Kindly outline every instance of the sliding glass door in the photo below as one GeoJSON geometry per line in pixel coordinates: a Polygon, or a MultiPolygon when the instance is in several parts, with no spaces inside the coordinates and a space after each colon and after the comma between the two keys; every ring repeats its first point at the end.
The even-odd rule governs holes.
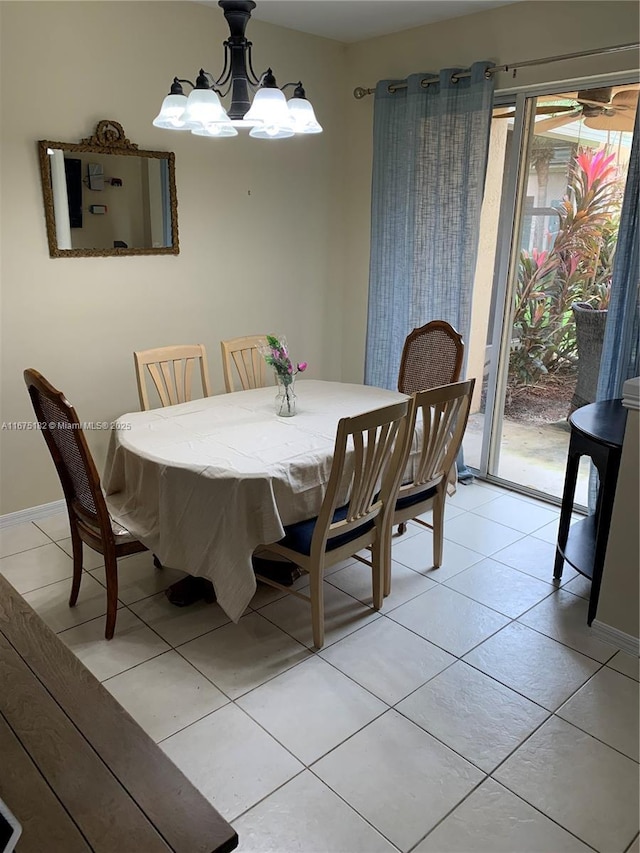
{"type": "MultiPolygon", "coordinates": [[[[614,253],[639,87],[637,82],[604,87],[596,84],[574,91],[526,93],[502,101],[494,111],[468,355],[468,374],[480,378],[464,446],[466,463],[488,479],[505,482],[518,490],[560,500],[569,438],[568,415],[576,408],[594,400],[614,253]]],[[[575,499],[586,505],[588,472],[585,460],[575,499]]]]}

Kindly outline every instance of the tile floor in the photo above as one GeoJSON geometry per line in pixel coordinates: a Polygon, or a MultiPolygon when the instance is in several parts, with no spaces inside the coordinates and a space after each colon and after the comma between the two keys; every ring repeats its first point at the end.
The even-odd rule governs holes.
{"type": "Polygon", "coordinates": [[[638,852],[638,660],[593,636],[585,624],[589,583],[567,566],[559,589],[551,583],[557,510],[485,484],[462,485],[446,505],[444,566],[431,568],[431,534],[414,523],[393,545],[393,589],[380,614],[370,610],[370,580],[365,566],[350,560],[338,566],[326,577],[327,641],[321,652],[312,649],[308,606],[294,598],[262,586],[237,626],[216,605],[170,606],[162,591],[182,574],[153,568],[149,553],[121,560],[120,610],[114,641],[103,640],[105,597],[100,556],[89,552],[78,606],[67,607],[71,573],[68,528],[64,514],[0,531],[0,570],[235,827],[243,853],[372,853],[392,851],[423,853],[562,853],[567,851],[638,852]]]}

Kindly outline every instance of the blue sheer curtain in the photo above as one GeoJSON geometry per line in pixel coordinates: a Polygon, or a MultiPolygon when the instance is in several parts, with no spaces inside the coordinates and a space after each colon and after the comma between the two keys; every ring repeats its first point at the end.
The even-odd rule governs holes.
{"type": "MultiPolygon", "coordinates": [[[[622,386],[627,379],[640,374],[640,354],[639,350],[640,318],[639,290],[640,282],[640,110],[636,112],[633,138],[615,254],[608,312],[604,336],[596,400],[622,398],[622,386]]],[[[588,501],[590,513],[594,513],[597,501],[598,477],[596,467],[591,465],[589,478],[588,501]]]]}
{"type": "Polygon", "coordinates": [[[640,371],[638,337],[639,339],[640,235],[640,110],[636,114],[633,139],[614,261],[609,307],[604,337],[597,393],[597,400],[611,399],[621,397],[623,383],[629,378],[639,375],[640,371]]]}
{"type": "Polygon", "coordinates": [[[378,83],[375,94],[371,250],[365,383],[395,390],[402,348],[408,332],[432,319],[444,319],[453,325],[468,343],[474,277],[493,101],[493,77],[484,75],[491,62],[474,63],[469,77],[456,79],[451,76],[461,69],[445,69],[439,73],[439,81],[422,87],[422,79],[438,75],[421,73],[409,76],[406,88],[389,93],[389,80],[378,83]]]}

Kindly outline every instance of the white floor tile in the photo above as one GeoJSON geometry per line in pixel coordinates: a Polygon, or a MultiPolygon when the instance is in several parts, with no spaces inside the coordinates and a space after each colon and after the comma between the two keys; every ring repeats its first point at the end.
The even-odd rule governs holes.
{"type": "Polygon", "coordinates": [[[73,573],[73,561],[56,545],[51,543],[6,557],[0,559],[0,572],[15,589],[21,594],[35,590],[58,581],[71,578],[73,573]]]}
{"type": "Polygon", "coordinates": [[[635,840],[633,842],[627,850],[626,853],[640,853],[640,836],[636,836],[635,840]]]}
{"type": "Polygon", "coordinates": [[[461,656],[509,623],[508,618],[442,585],[438,585],[434,589],[391,611],[388,617],[415,632],[454,655],[461,656]]]}
{"type": "MultiPolygon", "coordinates": [[[[434,586],[434,582],[426,578],[420,573],[408,568],[400,563],[392,561],[392,576],[391,593],[384,600],[381,612],[385,613],[421,594],[434,586]]],[[[357,563],[329,576],[328,582],[371,607],[373,607],[371,570],[363,564],[357,563]]]]}
{"type": "Polygon", "coordinates": [[[0,528],[0,558],[5,557],[31,549],[40,546],[50,544],[50,539],[31,522],[27,522],[4,528],[0,528]]]}
{"type": "MultiPolygon", "coordinates": [[[[104,565],[104,556],[83,543],[83,567],[85,571],[92,571],[104,565]]],[[[69,537],[57,541],[57,545],[65,551],[71,558],[73,554],[72,545],[72,539],[69,537]]]]}
{"type": "Polygon", "coordinates": [[[288,593],[263,583],[257,582],[257,589],[249,605],[251,609],[256,610],[283,597],[288,593]]]}
{"type": "Polygon", "coordinates": [[[179,647],[180,653],[227,695],[234,699],[288,669],[307,657],[310,653],[306,648],[257,613],[251,613],[242,617],[237,624],[229,623],[179,647]]]}
{"type": "Polygon", "coordinates": [[[385,705],[329,664],[317,657],[313,657],[241,697],[236,703],[307,766],[387,710],[385,705]]]}
{"type": "Polygon", "coordinates": [[[388,704],[393,705],[455,661],[454,657],[411,631],[385,618],[376,621],[320,652],[321,656],[388,704]]]}
{"type": "Polygon", "coordinates": [[[565,579],[568,571],[574,571],[565,563],[561,582],[562,588],[589,601],[592,586],[590,578],[576,573],[575,577],[565,583],[565,579]]]}
{"type": "Polygon", "coordinates": [[[484,774],[392,709],[363,729],[313,766],[313,771],[385,836],[403,851],[408,851],[451,809],[482,780],[484,774]]]}
{"type": "MultiPolygon", "coordinates": [[[[130,556],[118,559],[118,570],[119,586],[118,597],[126,604],[132,603],[159,593],[187,575],[183,572],[169,568],[156,569],[153,564],[153,555],[147,551],[130,556]]],[[[104,568],[99,568],[90,573],[101,583],[106,584],[104,568]]]]}
{"type": "Polygon", "coordinates": [[[601,666],[597,662],[519,623],[512,623],[464,656],[465,661],[553,712],[601,666]]]}
{"type": "Polygon", "coordinates": [[[447,503],[451,503],[453,506],[467,510],[471,510],[498,498],[505,494],[504,492],[496,488],[475,482],[469,485],[457,483],[456,493],[447,498],[447,503]]]}
{"type": "Polygon", "coordinates": [[[578,651],[603,663],[607,661],[615,654],[616,650],[614,646],[597,638],[587,623],[588,603],[582,598],[560,589],[520,617],[518,621],[578,651]]]}
{"type": "Polygon", "coordinates": [[[163,654],[111,678],[105,681],[104,685],[115,698],[156,742],[167,737],[226,704],[229,700],[203,676],[173,650],[163,654]]]}
{"type": "Polygon", "coordinates": [[[472,513],[465,513],[464,515],[456,517],[445,526],[445,539],[470,548],[484,555],[489,556],[515,542],[523,536],[521,532],[491,520],[483,518],[472,513]]]}
{"type": "Polygon", "coordinates": [[[186,607],[178,607],[170,603],[163,591],[155,595],[132,604],[129,608],[173,647],[180,645],[212,630],[230,622],[223,610],[216,603],[210,604],[200,601],[186,607]]]}
{"type": "Polygon", "coordinates": [[[83,576],[77,603],[73,608],[68,605],[71,588],[71,579],[64,580],[24,594],[24,598],[36,611],[49,627],[57,633],[106,614],[107,604],[106,589],[85,572],[83,576]]]}
{"type": "MultiPolygon", "coordinates": [[[[459,515],[463,514],[466,510],[463,508],[452,504],[448,496],[445,502],[444,520],[446,525],[447,520],[452,519],[459,515]]],[[[429,524],[433,524],[433,509],[429,509],[417,517],[429,524]]],[[[418,526],[420,530],[421,525],[418,526]]]]}
{"type": "MultiPolygon", "coordinates": [[[[406,540],[404,537],[394,541],[392,548],[392,559],[422,574],[432,580],[442,582],[483,559],[483,555],[468,548],[445,539],[443,550],[443,563],[438,569],[433,566],[433,535],[428,531],[424,530],[406,540]]],[[[445,538],[447,528],[445,524],[445,538]]]]}
{"type": "Polygon", "coordinates": [[[168,650],[167,644],[145,625],[131,612],[124,608],[118,611],[114,637],[111,641],[104,638],[105,624],[104,616],[59,633],[59,637],[94,675],[101,681],[137,665],[168,650]]]}
{"type": "MultiPolygon", "coordinates": [[[[553,574],[556,545],[531,536],[527,536],[507,547],[493,554],[492,559],[539,579],[548,583],[554,583],[553,574]]],[[[564,585],[579,575],[566,563],[560,583],[564,585]]]]}
{"type": "Polygon", "coordinates": [[[234,819],[298,773],[304,767],[298,761],[234,704],[229,704],[167,739],[160,744],[169,757],[229,821],[234,819]]]}
{"type": "Polygon", "coordinates": [[[552,584],[541,581],[517,570],[504,565],[492,559],[486,559],[447,581],[445,585],[469,597],[514,619],[554,592],[555,588],[552,584]]]}
{"type": "Polygon", "coordinates": [[[640,682],[640,659],[620,650],[612,659],[608,661],[607,666],[640,682]]]}
{"type": "MultiPolygon", "coordinates": [[[[534,531],[531,535],[542,540],[554,545],[557,543],[558,527],[559,522],[555,520],[534,531]]],[[[567,568],[570,568],[567,563],[567,568]]]]}
{"type": "Polygon", "coordinates": [[[35,523],[48,537],[54,541],[65,539],[70,537],[69,517],[66,511],[57,513],[46,518],[40,519],[35,523]]]}
{"type": "MultiPolygon", "coordinates": [[[[249,605],[252,610],[258,610],[267,605],[275,601],[288,595],[285,591],[261,582],[257,580],[257,589],[249,605]]],[[[309,575],[303,572],[299,578],[291,585],[291,588],[300,591],[306,590],[309,584],[309,575]]],[[[353,560],[346,560],[332,567],[324,574],[327,576],[345,567],[353,562],[353,560]]]]}
{"type": "Polygon", "coordinates": [[[597,850],[611,853],[624,851],[638,832],[638,767],[636,763],[559,718],[552,717],[494,773],[494,777],[512,791],[597,850]]]}
{"type": "Polygon", "coordinates": [[[560,514],[557,510],[544,507],[539,504],[534,504],[509,495],[505,495],[473,509],[473,513],[524,533],[531,533],[537,529],[558,519],[560,514]]]}
{"type": "MultiPolygon", "coordinates": [[[[380,618],[380,613],[363,604],[325,581],[324,586],[325,630],[325,647],[349,634],[371,621],[380,618]]],[[[313,644],[311,621],[311,609],[309,604],[288,594],[286,597],[266,606],[260,610],[261,614],[307,647],[312,648],[313,644]]]]}
{"type": "Polygon", "coordinates": [[[491,779],[487,779],[437,827],[414,849],[414,853],[516,853],[588,853],[592,853],[590,848],[525,802],[491,779]]]}
{"type": "Polygon", "coordinates": [[[637,682],[607,667],[603,667],[555,713],[559,716],[637,761],[639,757],[639,694],[637,682]]]}
{"type": "Polygon", "coordinates": [[[502,761],[539,725],[548,717],[549,712],[459,660],[399,704],[396,709],[486,772],[490,772],[502,761]]]}
{"type": "Polygon", "coordinates": [[[323,783],[309,771],[304,771],[250,810],[233,823],[240,839],[239,850],[243,853],[330,853],[395,853],[396,849],[323,783]]]}

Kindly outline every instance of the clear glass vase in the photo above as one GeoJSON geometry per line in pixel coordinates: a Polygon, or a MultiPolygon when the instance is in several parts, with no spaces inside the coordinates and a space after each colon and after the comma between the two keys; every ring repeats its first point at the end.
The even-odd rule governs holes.
{"type": "Polygon", "coordinates": [[[276,378],[277,394],[275,400],[275,410],[277,415],[283,417],[293,417],[296,413],[296,396],[294,392],[294,376],[289,376],[285,377],[276,373],[276,378]]]}

